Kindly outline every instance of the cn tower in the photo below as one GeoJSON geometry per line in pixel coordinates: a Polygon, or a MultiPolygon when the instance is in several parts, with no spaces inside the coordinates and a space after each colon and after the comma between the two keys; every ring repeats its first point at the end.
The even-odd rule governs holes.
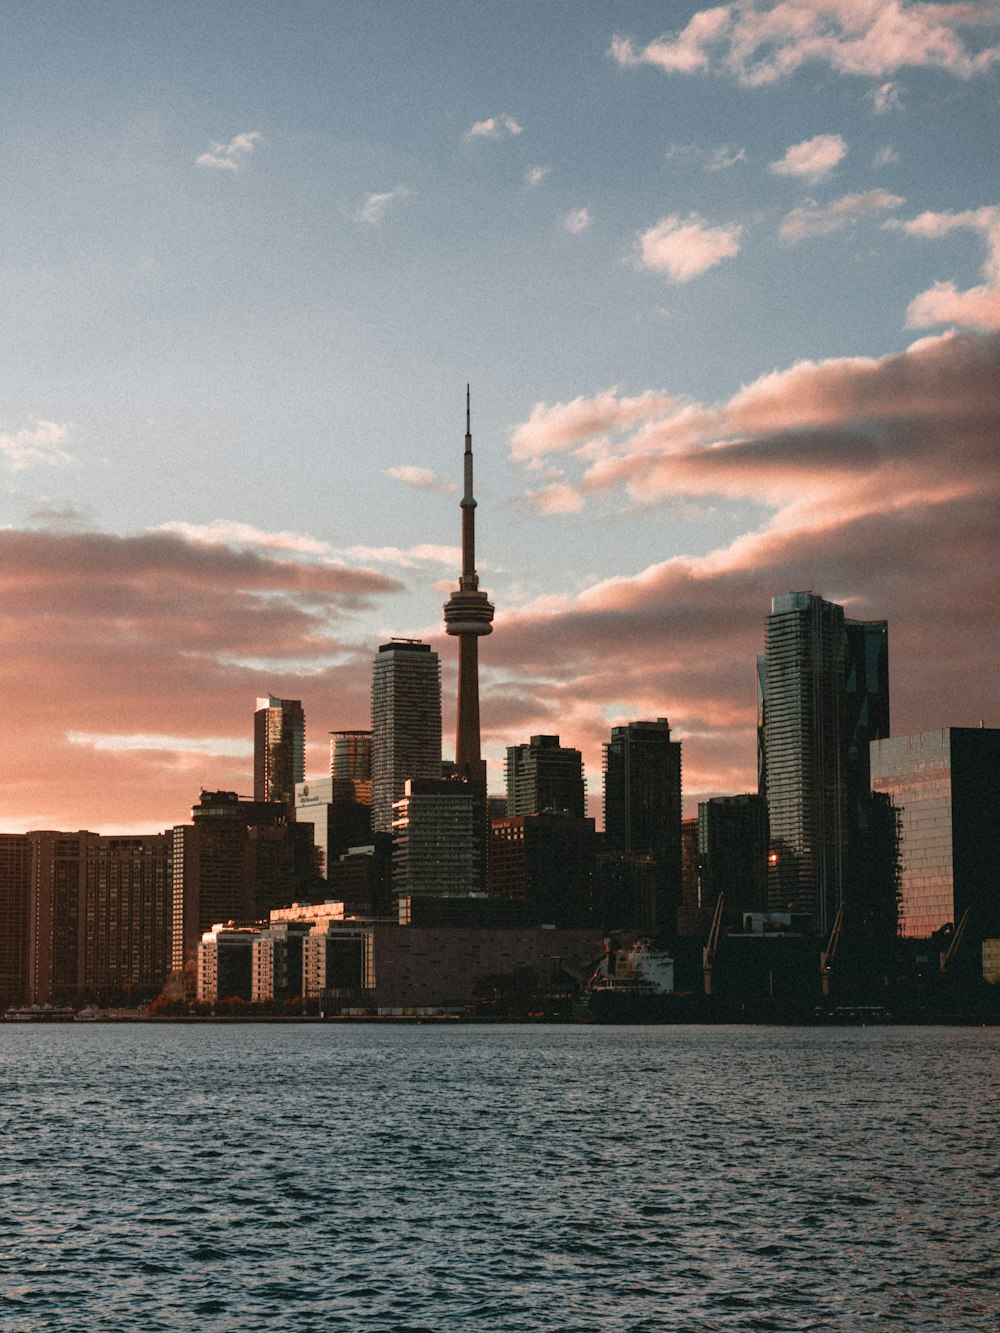
{"type": "Polygon", "coordinates": [[[485,592],[480,590],[475,564],[475,512],[477,503],[473,495],[473,463],[470,406],[470,390],[467,384],[464,465],[464,490],[461,502],[462,526],[462,569],[458,591],[454,591],[443,609],[446,632],[459,638],[459,680],[456,745],[456,765],[460,773],[475,780],[485,782],[484,766],[481,757],[478,673],[478,638],[491,633],[494,609],[485,592]]]}

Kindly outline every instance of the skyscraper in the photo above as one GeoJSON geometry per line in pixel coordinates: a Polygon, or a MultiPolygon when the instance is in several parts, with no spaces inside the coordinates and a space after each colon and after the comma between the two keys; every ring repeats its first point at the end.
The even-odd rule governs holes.
{"type": "Polygon", "coordinates": [[[462,526],[462,570],[458,590],[453,592],[444,608],[444,616],[447,634],[459,637],[459,682],[455,763],[459,774],[482,784],[485,798],[486,771],[481,758],[478,671],[478,638],[491,633],[494,609],[485,592],[480,590],[475,564],[475,511],[477,503],[473,496],[473,465],[469,385],[467,385],[467,402],[464,462],[464,490],[461,502],[462,526]]]}
{"type": "Polygon", "coordinates": [[[282,800],[290,807],[294,804],[295,784],[304,780],[305,722],[301,701],[285,700],[268,696],[257,700],[254,722],[254,801],[282,800]]]}
{"type": "Polygon", "coordinates": [[[827,932],[842,901],[848,909],[865,872],[860,852],[869,807],[869,741],[889,735],[889,700],[887,623],[845,620],[843,607],[807,591],[775,597],[767,623],[765,655],[758,662],[758,766],[761,794],[766,796],[770,830],[768,904],[771,909],[812,913],[816,931],[827,932]]]}
{"type": "Polygon", "coordinates": [[[637,721],[612,729],[611,740],[604,745],[604,799],[605,837],[608,850],[620,857],[650,857],[656,866],[655,928],[660,932],[673,928],[681,889],[681,744],[671,740],[668,719],[660,718],[655,721],[637,721]]]}
{"type": "Polygon", "coordinates": [[[507,747],[505,769],[508,817],[535,814],[547,811],[567,811],[580,818],[585,816],[586,790],[581,751],[561,746],[557,735],[531,736],[529,744],[507,747]]]}
{"type": "Polygon", "coordinates": [[[371,767],[372,793],[372,826],[374,832],[391,834],[393,822],[393,804],[403,798],[405,782],[410,778],[441,778],[441,712],[440,661],[429,645],[416,640],[395,639],[380,646],[373,665],[371,767]]]}
{"type": "Polygon", "coordinates": [[[372,734],[370,730],[341,730],[331,732],[330,759],[330,776],[335,779],[369,781],[371,777],[371,750],[372,734]]]}

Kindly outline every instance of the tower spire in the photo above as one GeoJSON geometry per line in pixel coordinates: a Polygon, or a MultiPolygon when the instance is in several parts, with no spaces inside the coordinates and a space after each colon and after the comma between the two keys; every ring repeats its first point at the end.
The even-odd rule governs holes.
{"type": "Polygon", "coordinates": [[[477,504],[473,492],[473,464],[471,426],[471,389],[467,382],[463,497],[460,503],[462,518],[462,566],[458,589],[452,593],[444,609],[446,632],[459,638],[459,687],[456,762],[460,769],[471,769],[474,764],[477,771],[482,767],[479,716],[478,673],[478,637],[491,634],[494,609],[485,592],[480,590],[475,564],[475,511],[477,504]]]}

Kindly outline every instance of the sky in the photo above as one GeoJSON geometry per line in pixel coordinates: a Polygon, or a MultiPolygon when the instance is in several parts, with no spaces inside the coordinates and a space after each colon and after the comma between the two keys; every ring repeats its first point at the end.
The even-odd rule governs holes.
{"type": "Polygon", "coordinates": [[[806,588],[889,625],[893,733],[1000,723],[995,701],[1000,622],[1000,4],[849,0],[738,1],[714,7],[645,1],[287,0],[37,0],[7,6],[0,64],[0,665],[5,705],[0,828],[151,832],[185,820],[201,788],[252,791],[252,715],[258,695],[301,698],[307,718],[307,778],[328,772],[328,731],[368,725],[372,655],[389,636],[427,638],[442,655],[446,755],[453,754],[456,644],[442,633],[441,606],[457,580],[465,385],[471,382],[479,574],[498,612],[480,652],[483,742],[497,792],[505,747],[548,732],[583,750],[593,813],[600,813],[601,743],[620,722],[666,716],[683,747],[684,804],[755,788],[755,665],[772,596],[806,588]]]}

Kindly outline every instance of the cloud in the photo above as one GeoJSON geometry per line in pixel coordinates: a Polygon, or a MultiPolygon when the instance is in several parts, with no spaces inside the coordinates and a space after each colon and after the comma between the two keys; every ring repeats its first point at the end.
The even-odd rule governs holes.
{"type": "Polygon", "coordinates": [[[464,134],[463,138],[469,143],[480,139],[495,140],[506,137],[520,135],[523,131],[523,127],[506,113],[477,122],[464,134]]]}
{"type": "Polygon", "coordinates": [[[563,219],[563,227],[572,234],[578,234],[585,230],[592,223],[588,207],[581,207],[566,214],[563,219]]]}
{"type": "Polygon", "coordinates": [[[811,201],[789,212],[780,226],[780,235],[785,239],[794,242],[805,238],[829,234],[853,224],[862,216],[900,207],[906,200],[879,187],[863,194],[849,194],[823,207],[811,201]]]}
{"type": "Polygon", "coordinates": [[[520,463],[536,468],[545,456],[570,449],[581,450],[596,439],[603,440],[635,428],[636,424],[671,413],[681,402],[676,397],[652,391],[630,398],[621,398],[615,387],[591,399],[579,397],[567,403],[557,403],[552,406],[537,404],[529,419],[515,430],[512,437],[512,457],[520,463]]]}
{"type": "MultiPolygon", "coordinates": [[[[354,559],[376,564],[390,565],[403,569],[412,569],[428,563],[435,563],[451,568],[460,568],[462,555],[461,547],[423,543],[406,549],[392,546],[373,547],[367,546],[346,547],[345,554],[354,559]]],[[[481,570],[487,567],[480,565],[481,570]]]]}
{"type": "Polygon", "coordinates": [[[900,159],[898,154],[891,145],[884,145],[876,151],[873,157],[872,166],[877,169],[897,164],[900,159]]]}
{"type": "Polygon", "coordinates": [[[523,175],[523,181],[526,188],[532,189],[537,187],[550,174],[551,168],[547,166],[535,165],[527,168],[523,175]]]}
{"type": "Polygon", "coordinates": [[[358,221],[373,225],[379,223],[391,205],[408,197],[410,192],[407,187],[400,185],[387,192],[370,194],[355,216],[358,221]]]}
{"type": "Polygon", "coordinates": [[[706,149],[693,144],[671,144],[665,154],[665,162],[694,162],[702,166],[705,172],[715,172],[728,169],[746,160],[746,152],[744,148],[734,148],[728,145],[721,145],[711,149],[706,149]]]}
{"type": "Polygon", "coordinates": [[[411,465],[398,465],[383,470],[383,475],[418,490],[450,493],[456,491],[456,483],[439,476],[431,470],[424,467],[411,465]]]}
{"type": "Polygon", "coordinates": [[[826,134],[817,136],[788,148],[783,158],[769,165],[769,170],[774,174],[796,177],[814,184],[825,178],[837,166],[847,153],[847,144],[839,134],[826,134]]]}
{"type": "Polygon", "coordinates": [[[1000,59],[1000,44],[978,49],[964,37],[1000,33],[1000,14],[994,4],[938,3],[928,0],[785,0],[763,4],[739,0],[733,3],[698,11],[680,32],[664,35],[640,47],[629,37],[614,36],[608,54],[623,68],[649,64],[669,74],[713,74],[730,78],[747,87],[760,87],[775,83],[810,63],[821,63],[844,75],[885,79],[906,67],[935,67],[965,80],[984,72],[1000,59]]]}
{"type": "Polygon", "coordinates": [[[355,646],[355,616],[402,590],[398,579],[369,568],[188,539],[177,532],[150,532],[121,538],[109,534],[0,529],[0,683],[9,697],[32,698],[6,742],[0,796],[5,828],[92,828],[102,831],[142,824],[154,829],[185,820],[201,785],[246,792],[252,778],[246,757],[255,697],[270,692],[303,699],[313,738],[308,763],[313,772],[325,768],[326,732],[333,726],[364,726],[369,706],[371,645],[355,646]]]}
{"type": "Polygon", "coordinates": [[[63,424],[43,419],[33,419],[32,424],[19,430],[0,432],[0,457],[12,471],[20,471],[39,465],[59,465],[74,462],[73,457],[64,447],[69,435],[69,427],[63,424]]]}
{"type": "Polygon", "coordinates": [[[921,340],[899,356],[805,361],[761,378],[717,406],[690,404],[665,394],[660,414],[644,414],[596,461],[575,453],[595,432],[586,405],[602,420],[627,401],[618,393],[575,402],[573,414],[536,408],[536,433],[550,416],[567,477],[559,483],[565,503],[616,490],[629,504],[673,505],[679,496],[701,504],[766,515],[747,524],[732,542],[702,555],[656,559],[638,575],[604,579],[571,596],[498,612],[488,656],[497,692],[483,691],[483,721],[496,743],[552,729],[582,748],[593,782],[600,771],[600,746],[613,720],[667,715],[683,748],[687,808],[702,794],[755,789],[753,656],[761,651],[771,596],[808,587],[846,605],[851,616],[889,619],[893,680],[893,734],[947,725],[973,725],[996,712],[993,688],[1000,610],[992,583],[1000,554],[1000,335],[949,334],[921,340]]]}
{"type": "Polygon", "coordinates": [[[711,226],[695,212],[684,220],[674,215],[666,217],[638,237],[634,256],[637,267],[661,273],[674,283],[684,283],[701,275],[727,258],[733,257],[739,253],[743,226],[736,224],[711,226]]]}
{"type": "Polygon", "coordinates": [[[236,134],[227,144],[212,143],[209,150],[196,158],[196,164],[203,167],[217,169],[236,173],[243,169],[259,143],[263,143],[264,137],[258,130],[236,134]]]}
{"type": "Polygon", "coordinates": [[[919,238],[938,239],[957,229],[970,229],[980,234],[986,242],[987,254],[983,267],[984,283],[961,292],[953,281],[936,281],[931,288],[915,297],[906,312],[909,327],[922,328],[946,324],[989,330],[1000,329],[1000,204],[961,212],[926,212],[907,222],[888,222],[886,226],[919,238]]]}
{"type": "Polygon", "coordinates": [[[889,80],[867,94],[876,115],[885,115],[900,109],[902,105],[900,87],[895,83],[889,80]]]}

